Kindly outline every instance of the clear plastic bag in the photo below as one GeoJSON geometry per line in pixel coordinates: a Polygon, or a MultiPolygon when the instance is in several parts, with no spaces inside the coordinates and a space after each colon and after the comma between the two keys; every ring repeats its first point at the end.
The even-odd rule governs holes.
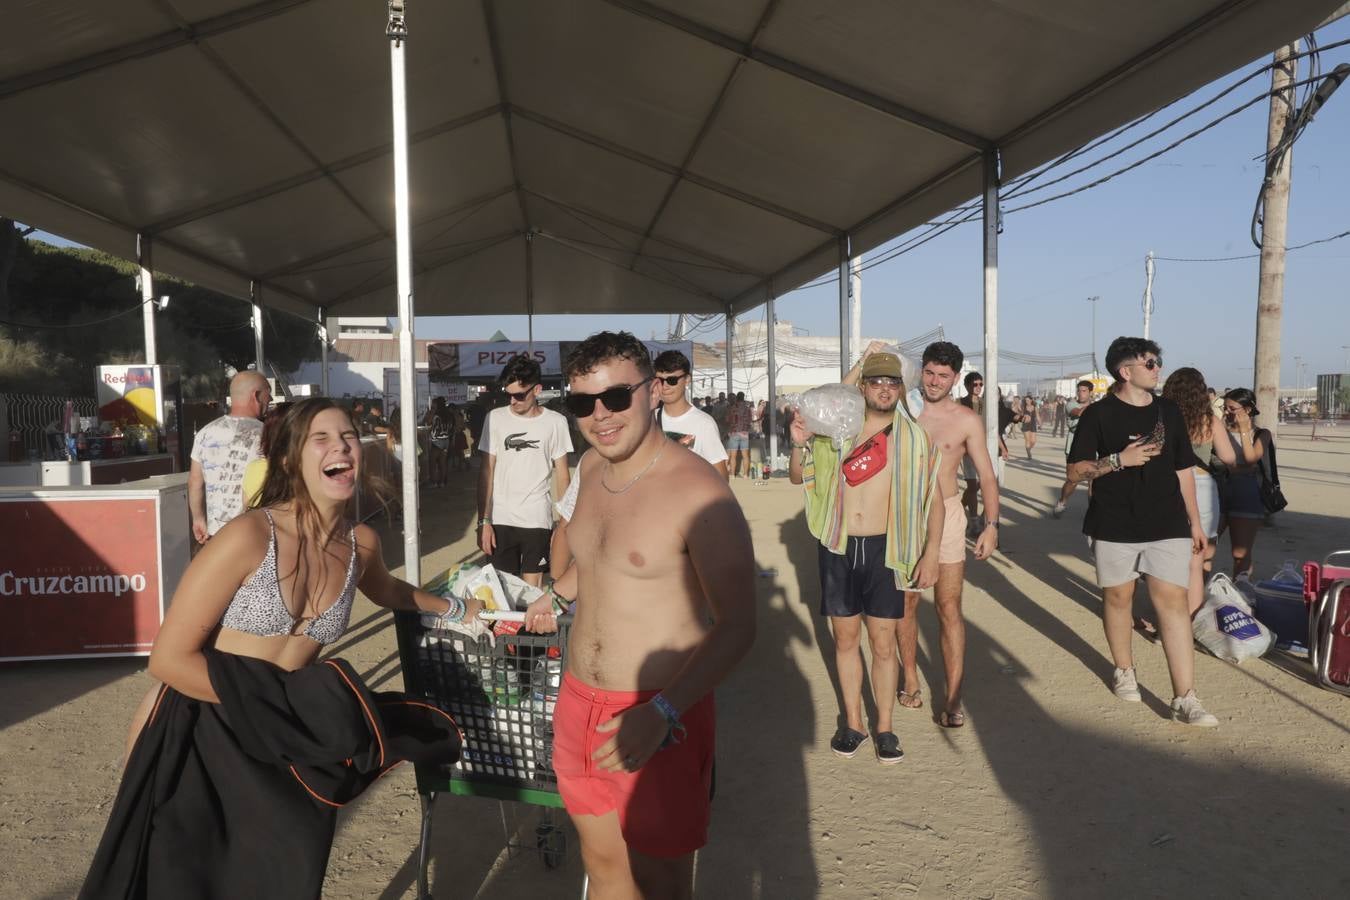
{"type": "Polygon", "coordinates": [[[816,434],[830,437],[836,448],[840,448],[845,440],[854,436],[861,430],[864,417],[864,403],[860,393],[856,387],[842,384],[827,384],[807,391],[794,399],[793,406],[802,414],[806,428],[816,434]]]}

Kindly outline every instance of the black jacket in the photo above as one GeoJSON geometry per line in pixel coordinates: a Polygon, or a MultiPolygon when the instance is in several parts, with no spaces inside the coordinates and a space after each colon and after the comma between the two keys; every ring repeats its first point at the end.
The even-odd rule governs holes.
{"type": "Polygon", "coordinates": [[[161,689],[149,719],[132,751],[106,829],[79,897],[84,898],[300,898],[320,896],[338,808],[361,793],[370,783],[402,761],[449,765],[458,759],[462,737],[447,713],[394,693],[372,694],[345,660],[326,660],[290,673],[262,660],[208,650],[210,681],[221,702],[216,704],[191,699],[166,686],[161,689]]]}

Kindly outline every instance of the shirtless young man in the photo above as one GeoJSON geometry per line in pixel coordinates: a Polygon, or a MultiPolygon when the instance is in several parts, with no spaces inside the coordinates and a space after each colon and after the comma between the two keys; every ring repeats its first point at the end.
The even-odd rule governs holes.
{"type": "MultiPolygon", "coordinates": [[[[961,699],[965,637],[961,600],[964,576],[967,515],[957,491],[957,474],[967,456],[977,474],[986,517],[975,544],[975,559],[984,561],[998,546],[999,488],[987,447],[983,422],[974,410],[952,399],[951,392],[964,361],[962,350],[950,342],[936,342],[926,347],[922,359],[921,384],[923,407],[917,419],[941,454],[939,481],[945,500],[945,517],[938,561],[939,571],[934,593],[940,629],[940,641],[946,677],[946,699],[938,721],[943,727],[961,727],[965,720],[961,699]]],[[[912,590],[906,593],[905,614],[897,624],[903,680],[898,696],[901,706],[917,709],[923,706],[917,670],[917,609],[921,594],[912,590]]]]}
{"type": "Polygon", "coordinates": [[[554,767],[563,801],[577,828],[593,900],[691,897],[693,853],[707,842],[714,743],[713,691],[751,647],[755,633],[754,555],[747,524],[723,476],[703,459],[663,434],[652,416],[661,396],[646,347],[629,333],[601,332],[578,344],[563,365],[571,391],[564,401],[594,451],[581,458],[581,487],[567,536],[576,562],[526,614],[526,627],[541,633],[556,630],[555,610],[577,597],[560,695],[554,717],[554,767]]]}
{"type": "Polygon", "coordinates": [[[904,388],[899,357],[879,351],[875,342],[844,379],[846,384],[860,384],[866,410],[860,433],[837,451],[828,437],[812,435],[799,414],[791,422],[790,482],[805,485],[807,524],[817,541],[821,594],[820,612],[831,624],[844,720],[829,743],[835,755],[852,759],[869,738],[862,719],[862,665],[859,636],[865,625],[872,654],[871,679],[877,710],[875,753],[884,766],[900,762],[904,755],[892,726],[892,713],[898,680],[895,621],[905,615],[905,587],[927,588],[936,582],[944,513],[933,450],[925,433],[900,406],[904,388]]]}

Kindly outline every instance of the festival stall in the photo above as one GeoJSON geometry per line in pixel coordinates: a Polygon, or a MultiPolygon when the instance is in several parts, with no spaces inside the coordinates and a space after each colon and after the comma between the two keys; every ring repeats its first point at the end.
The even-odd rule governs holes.
{"type": "Polygon", "coordinates": [[[116,485],[38,486],[0,487],[0,584],[0,661],[107,656],[147,656],[172,595],[189,561],[189,540],[186,474],[173,474],[116,485]]]}

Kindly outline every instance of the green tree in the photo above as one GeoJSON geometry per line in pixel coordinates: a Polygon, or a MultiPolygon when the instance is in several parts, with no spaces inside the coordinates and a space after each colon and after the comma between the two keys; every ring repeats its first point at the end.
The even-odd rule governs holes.
{"type": "MultiPolygon", "coordinates": [[[[3,284],[7,289],[9,312],[0,318],[12,324],[0,326],[0,382],[7,389],[83,395],[91,394],[94,365],[144,360],[144,335],[135,264],[95,250],[57,247],[25,238],[17,227],[0,219],[0,243],[6,227],[17,239],[3,284]]],[[[179,366],[186,399],[216,399],[223,395],[228,367],[242,371],[255,361],[249,303],[180,280],[156,274],[155,293],[171,297],[167,310],[157,313],[157,345],[160,363],[179,366]]],[[[293,371],[303,361],[319,356],[315,325],[290,315],[268,311],[264,319],[264,341],[268,359],[279,372],[293,371]]]]}

